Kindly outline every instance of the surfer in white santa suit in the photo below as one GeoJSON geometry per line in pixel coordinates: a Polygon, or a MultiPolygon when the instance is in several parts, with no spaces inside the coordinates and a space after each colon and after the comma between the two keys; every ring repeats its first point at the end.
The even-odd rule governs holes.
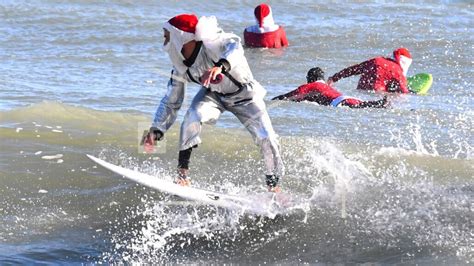
{"type": "Polygon", "coordinates": [[[266,4],[260,4],[255,8],[254,13],[257,23],[256,25],[250,26],[245,29],[244,33],[244,37],[245,45],[249,47],[277,48],[285,47],[289,45],[286,35],[285,31],[282,26],[275,24],[272,14],[272,11],[270,6],[266,4]]]}
{"type": "Polygon", "coordinates": [[[284,168],[280,154],[277,136],[274,131],[263,100],[266,91],[254,78],[248,65],[239,37],[233,34],[226,33],[219,27],[215,17],[202,17],[198,19],[194,14],[182,14],[172,18],[164,23],[164,50],[168,53],[173,65],[167,92],[156,111],[153,122],[145,142],[152,145],[163,137],[164,133],[173,125],[183,101],[187,82],[192,82],[199,84],[201,88],[194,98],[181,124],[179,147],[178,176],[176,183],[186,186],[191,184],[188,175],[189,164],[192,149],[202,142],[200,136],[202,123],[215,123],[223,111],[231,111],[248,130],[261,151],[265,166],[266,183],[269,191],[276,192],[280,191],[278,184],[280,178],[283,174],[284,168]]]}

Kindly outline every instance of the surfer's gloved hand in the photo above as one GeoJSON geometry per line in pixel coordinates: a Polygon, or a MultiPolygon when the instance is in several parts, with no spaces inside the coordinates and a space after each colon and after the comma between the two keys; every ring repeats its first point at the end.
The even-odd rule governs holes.
{"type": "Polygon", "coordinates": [[[331,76],[330,78],[328,78],[327,82],[326,82],[328,86],[332,87],[333,86],[335,82],[332,78],[331,76]]]}
{"type": "Polygon", "coordinates": [[[384,108],[388,108],[386,107],[390,106],[390,103],[386,94],[381,101],[382,103],[382,107],[384,108]]]}
{"type": "Polygon", "coordinates": [[[150,127],[147,138],[148,137],[149,137],[153,139],[155,141],[159,141],[163,138],[164,134],[162,131],[155,127],[150,127]]]}
{"type": "Polygon", "coordinates": [[[286,99],[285,95],[280,95],[278,96],[277,96],[271,99],[272,100],[285,100],[286,99]]]}
{"type": "MultiPolygon", "coordinates": [[[[146,147],[151,147],[155,145],[155,142],[161,140],[163,137],[163,132],[159,130],[159,129],[155,127],[151,127],[148,131],[148,132],[145,130],[141,140],[140,145],[144,145],[146,147]]],[[[153,150],[151,149],[149,150],[146,151],[148,152],[152,152],[153,150]]]]}

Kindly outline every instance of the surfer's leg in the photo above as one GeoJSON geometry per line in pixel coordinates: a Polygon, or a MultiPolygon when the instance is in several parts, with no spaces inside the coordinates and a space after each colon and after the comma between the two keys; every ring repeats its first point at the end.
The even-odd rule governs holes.
{"type": "Polygon", "coordinates": [[[267,185],[271,188],[277,187],[278,179],[284,172],[284,166],[281,158],[279,144],[277,139],[277,135],[274,131],[263,99],[254,99],[249,103],[232,106],[227,109],[232,112],[236,116],[252,135],[255,142],[260,147],[266,170],[266,177],[267,185]]]}
{"type": "Polygon", "coordinates": [[[384,98],[379,100],[369,101],[361,101],[360,103],[353,105],[349,105],[349,107],[354,108],[387,108],[389,104],[387,97],[388,96],[384,96],[384,98]]]}
{"type": "Polygon", "coordinates": [[[180,149],[178,161],[178,176],[176,183],[184,186],[188,186],[191,183],[187,177],[192,149],[197,147],[197,145],[201,143],[200,135],[202,126],[202,123],[214,123],[219,117],[224,110],[220,102],[214,93],[210,92],[203,87],[195,96],[185,116],[181,125],[180,138],[180,149]]]}
{"type": "Polygon", "coordinates": [[[202,126],[202,123],[206,123],[210,124],[215,123],[224,109],[216,95],[203,87],[195,96],[185,116],[181,125],[180,138],[180,150],[186,150],[201,143],[200,135],[202,126]]]}
{"type": "Polygon", "coordinates": [[[190,180],[188,177],[189,163],[191,155],[192,149],[192,147],[185,150],[181,150],[179,151],[177,172],[178,176],[174,183],[176,183],[182,186],[190,186],[190,180]]]}

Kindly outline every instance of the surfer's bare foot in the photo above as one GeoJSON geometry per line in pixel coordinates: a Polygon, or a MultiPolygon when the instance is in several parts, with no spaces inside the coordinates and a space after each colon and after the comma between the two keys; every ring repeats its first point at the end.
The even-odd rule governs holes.
{"type": "Polygon", "coordinates": [[[175,181],[176,184],[183,186],[190,186],[191,184],[191,182],[189,178],[188,177],[188,169],[182,168],[178,168],[177,172],[178,174],[178,176],[176,180],[175,181]]]}
{"type": "Polygon", "coordinates": [[[268,190],[269,192],[280,193],[282,191],[280,187],[279,186],[275,186],[271,187],[273,186],[268,186],[268,190]]]}
{"type": "Polygon", "coordinates": [[[184,179],[180,178],[177,178],[175,181],[175,183],[181,186],[190,186],[191,184],[191,180],[190,182],[189,178],[184,179]]]}

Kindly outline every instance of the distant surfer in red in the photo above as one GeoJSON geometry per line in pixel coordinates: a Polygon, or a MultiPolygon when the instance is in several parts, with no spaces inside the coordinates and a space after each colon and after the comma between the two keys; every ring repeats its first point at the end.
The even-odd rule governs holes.
{"type": "Polygon", "coordinates": [[[285,31],[282,26],[275,24],[272,14],[272,11],[270,6],[266,4],[260,4],[255,8],[254,13],[255,17],[257,21],[257,24],[252,26],[247,27],[244,32],[244,37],[245,45],[249,47],[278,48],[285,47],[289,45],[286,35],[285,31]]]}
{"type": "Polygon", "coordinates": [[[340,71],[328,79],[328,84],[331,85],[341,79],[355,75],[361,75],[357,88],[363,90],[367,90],[388,92],[409,93],[406,76],[408,69],[412,62],[412,58],[409,52],[406,48],[399,48],[393,52],[394,58],[377,57],[363,62],[359,64],[351,66],[340,71]]]}
{"type": "Polygon", "coordinates": [[[388,104],[386,96],[382,99],[374,101],[363,101],[359,99],[342,95],[342,93],[325,83],[324,73],[322,69],[318,67],[309,69],[307,76],[307,83],[288,93],[273,98],[272,100],[289,100],[298,102],[305,101],[315,102],[321,105],[330,105],[335,107],[342,106],[347,106],[353,108],[385,108],[388,104]]]}

